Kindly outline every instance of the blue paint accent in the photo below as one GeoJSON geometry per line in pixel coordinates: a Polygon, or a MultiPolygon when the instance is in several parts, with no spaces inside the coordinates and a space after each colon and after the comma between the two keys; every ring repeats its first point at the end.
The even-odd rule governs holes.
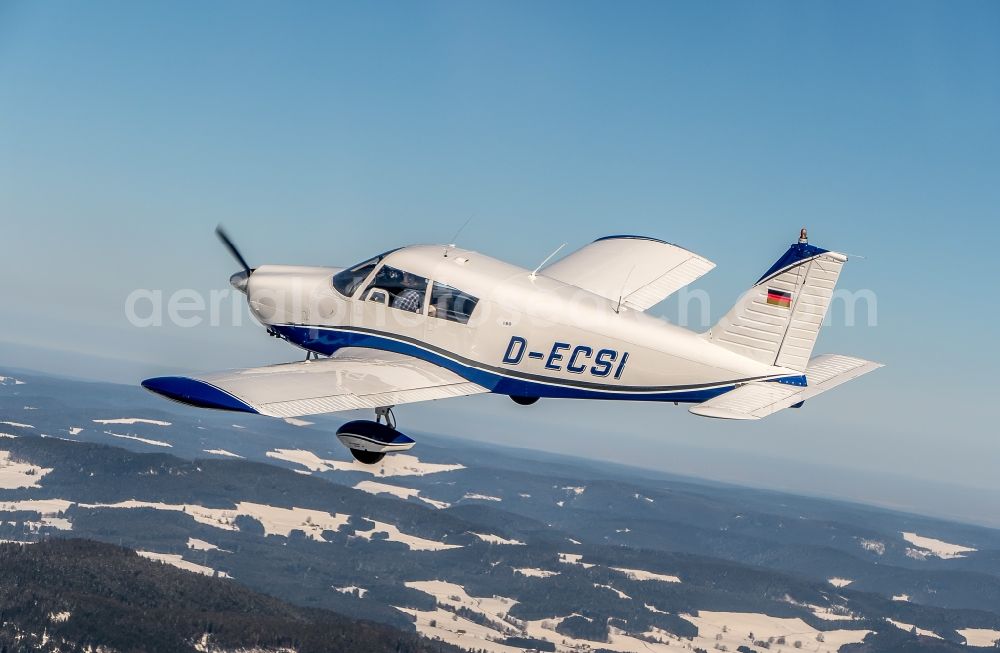
{"type": "Polygon", "coordinates": [[[397,445],[413,444],[414,440],[393,428],[383,424],[368,420],[356,420],[343,424],[337,431],[337,435],[349,435],[361,438],[384,445],[397,445]]]}
{"type": "Polygon", "coordinates": [[[596,239],[594,242],[599,242],[609,240],[627,239],[636,240],[644,240],[670,245],[671,243],[656,238],[637,235],[611,235],[596,239]]]}
{"type": "Polygon", "coordinates": [[[620,362],[616,370],[614,377],[616,380],[620,380],[629,357],[629,353],[627,351],[622,353],[622,358],[621,356],[620,362]]]}
{"type": "Polygon", "coordinates": [[[509,342],[507,349],[503,358],[503,364],[514,365],[519,364],[524,354],[526,346],[526,341],[524,338],[517,336],[513,336],[509,342]],[[518,346],[517,353],[514,353],[515,346],[518,346]]]}
{"type": "Polygon", "coordinates": [[[607,377],[611,372],[613,364],[617,357],[617,352],[609,349],[601,349],[595,357],[595,365],[591,368],[591,372],[594,376],[603,377],[607,377]]]}
{"type": "Polygon", "coordinates": [[[465,363],[427,348],[395,338],[345,327],[325,327],[290,325],[274,325],[273,329],[298,346],[323,355],[330,355],[345,347],[360,347],[405,354],[443,367],[497,394],[525,397],[659,401],[700,403],[734,388],[735,384],[716,387],[681,387],[675,390],[655,389],[646,392],[627,388],[617,391],[572,385],[561,379],[554,379],[549,383],[523,378],[517,378],[465,363]]]}
{"type": "Polygon", "coordinates": [[[828,252],[829,251],[806,243],[795,243],[786,251],[784,255],[775,262],[758,280],[755,285],[757,285],[770,278],[776,273],[794,265],[800,262],[828,252]]]}
{"type": "Polygon", "coordinates": [[[773,382],[802,387],[806,387],[808,384],[807,379],[805,375],[799,375],[797,376],[791,376],[774,379],[773,382]]]}
{"type": "Polygon", "coordinates": [[[168,376],[152,378],[142,381],[141,386],[152,392],[185,404],[198,407],[241,412],[258,413],[253,407],[225,391],[207,382],[187,377],[168,376]]]}
{"type": "Polygon", "coordinates": [[[571,356],[566,368],[570,373],[581,374],[586,370],[587,364],[578,364],[577,359],[580,354],[583,354],[585,358],[589,359],[592,355],[594,351],[590,347],[581,345],[575,348],[571,356]]]}
{"type": "Polygon", "coordinates": [[[553,345],[544,367],[547,369],[558,371],[562,368],[555,363],[564,359],[560,351],[567,350],[571,347],[568,343],[556,342],[553,345]]]}

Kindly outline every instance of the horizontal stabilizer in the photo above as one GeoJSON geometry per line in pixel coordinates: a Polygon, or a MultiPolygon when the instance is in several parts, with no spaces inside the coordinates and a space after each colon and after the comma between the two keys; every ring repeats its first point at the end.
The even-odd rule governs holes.
{"type": "Polygon", "coordinates": [[[675,245],[653,238],[634,236],[609,236],[598,240],[572,253],[541,270],[543,275],[583,289],[637,311],[644,311],[696,280],[715,267],[715,264],[701,256],[675,245]]]}
{"type": "Polygon", "coordinates": [[[750,382],[690,408],[691,413],[701,416],[723,419],[746,420],[756,420],[792,406],[881,367],[882,364],[848,356],[825,354],[810,359],[805,374],[808,385],[804,387],[776,382],[750,382]]]}

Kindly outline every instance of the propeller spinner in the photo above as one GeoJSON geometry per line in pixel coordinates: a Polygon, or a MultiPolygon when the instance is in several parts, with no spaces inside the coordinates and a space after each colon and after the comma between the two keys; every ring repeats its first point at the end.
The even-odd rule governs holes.
{"type": "Polygon", "coordinates": [[[245,295],[249,278],[253,271],[245,259],[220,223],[216,229],[216,234],[230,253],[242,267],[243,270],[234,274],[230,278],[230,284],[245,295]]]}

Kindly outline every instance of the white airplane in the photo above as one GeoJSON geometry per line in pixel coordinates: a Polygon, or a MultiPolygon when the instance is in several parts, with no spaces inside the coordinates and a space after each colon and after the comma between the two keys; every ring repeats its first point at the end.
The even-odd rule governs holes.
{"type": "Polygon", "coordinates": [[[201,375],[150,378],[141,383],[146,389],[185,404],[286,418],[359,409],[375,409],[375,421],[355,420],[340,427],[336,435],[361,463],[374,464],[388,453],[410,449],[415,441],[396,430],[392,407],[407,403],[487,393],[506,395],[523,406],[544,398],[610,399],[692,403],[691,414],[737,420],[758,419],[793,406],[882,365],[843,355],[810,356],[846,256],[808,244],[806,230],[712,329],[700,334],[648,315],[645,311],[715,267],[709,260],[673,244],[645,236],[612,236],[600,239],[535,272],[451,245],[416,245],[389,251],[346,269],[268,265],[251,268],[221,228],[218,235],[244,269],[231,277],[230,283],[247,296],[251,313],[270,333],[307,351],[305,361],[201,375]]]}

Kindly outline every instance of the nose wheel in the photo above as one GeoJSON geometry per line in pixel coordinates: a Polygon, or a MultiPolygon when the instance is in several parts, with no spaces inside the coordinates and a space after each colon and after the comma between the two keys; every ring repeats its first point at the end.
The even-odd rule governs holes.
{"type": "Polygon", "coordinates": [[[396,422],[392,406],[375,408],[375,421],[365,420],[356,420],[342,425],[337,432],[337,437],[351,452],[354,459],[363,464],[372,465],[381,461],[387,453],[399,452],[409,450],[416,443],[410,438],[396,429],[396,422]]]}

